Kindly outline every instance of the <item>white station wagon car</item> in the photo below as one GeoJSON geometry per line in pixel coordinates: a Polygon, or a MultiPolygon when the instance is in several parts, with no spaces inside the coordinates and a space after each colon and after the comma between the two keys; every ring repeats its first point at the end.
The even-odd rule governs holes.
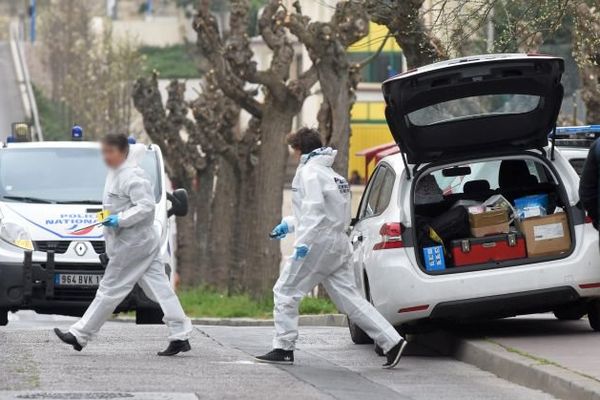
{"type": "MultiPolygon", "coordinates": [[[[354,266],[357,283],[368,300],[397,328],[406,332],[434,322],[497,318],[533,313],[553,311],[560,319],[577,319],[588,313],[593,329],[600,330],[600,258],[597,232],[587,218],[578,198],[579,177],[566,158],[548,142],[548,135],[555,127],[563,95],[561,77],[564,67],[562,59],[538,55],[503,54],[463,58],[438,63],[401,74],[383,83],[387,122],[401,153],[381,159],[366,188],[350,236],[354,249],[354,266]],[[427,269],[423,248],[427,246],[427,224],[458,204],[484,200],[499,194],[509,201],[526,196],[542,194],[549,198],[548,215],[556,215],[564,221],[560,234],[568,239],[566,248],[553,254],[528,254],[516,259],[484,260],[465,266],[455,266],[447,259],[445,269],[427,269]]],[[[368,337],[350,320],[350,330],[355,343],[368,343],[368,337]]]]}

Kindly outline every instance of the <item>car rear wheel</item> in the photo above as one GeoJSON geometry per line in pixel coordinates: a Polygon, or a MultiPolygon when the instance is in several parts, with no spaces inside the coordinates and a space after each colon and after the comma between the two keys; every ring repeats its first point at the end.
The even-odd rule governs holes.
{"type": "Polygon", "coordinates": [[[8,310],[6,309],[1,309],[0,307],[0,326],[6,326],[8,323],[8,310]]]}
{"type": "Polygon", "coordinates": [[[600,331],[600,300],[592,300],[588,305],[588,317],[591,328],[595,331],[600,331]]]}
{"type": "Polygon", "coordinates": [[[374,342],[359,326],[355,324],[350,320],[348,318],[348,325],[352,341],[356,344],[370,344],[374,342]]]}
{"type": "Polygon", "coordinates": [[[557,319],[566,321],[571,320],[580,320],[583,316],[587,314],[587,308],[585,304],[578,304],[560,308],[553,311],[554,314],[557,319]]]}
{"type": "Polygon", "coordinates": [[[157,324],[163,324],[163,318],[164,314],[160,308],[151,308],[149,309],[140,309],[136,310],[136,324],[140,325],[157,324]]]}

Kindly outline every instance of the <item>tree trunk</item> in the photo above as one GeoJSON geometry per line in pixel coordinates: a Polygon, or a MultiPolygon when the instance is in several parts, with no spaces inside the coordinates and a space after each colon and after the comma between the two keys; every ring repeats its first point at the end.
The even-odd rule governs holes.
{"type": "Polygon", "coordinates": [[[205,282],[210,261],[207,238],[210,231],[210,223],[209,219],[210,213],[210,190],[206,189],[212,186],[213,174],[211,168],[207,168],[203,173],[198,174],[198,178],[180,184],[188,190],[189,202],[189,212],[187,216],[177,218],[177,249],[178,273],[184,286],[193,286],[205,282]]]}
{"type": "Polygon", "coordinates": [[[339,62],[319,66],[319,79],[323,95],[323,102],[326,103],[326,109],[321,111],[326,115],[321,117],[329,119],[328,128],[329,128],[325,139],[326,144],[338,150],[333,168],[342,176],[347,177],[348,172],[349,144],[349,140],[351,133],[351,122],[350,113],[354,100],[349,83],[349,68],[347,63],[339,62]]]}
{"type": "Polygon", "coordinates": [[[281,104],[269,95],[265,101],[265,109],[269,110],[269,117],[261,119],[260,129],[262,138],[259,152],[258,163],[253,175],[253,185],[247,185],[245,197],[248,203],[244,206],[246,210],[244,220],[239,221],[238,226],[245,231],[241,236],[243,250],[241,254],[245,254],[243,276],[240,288],[258,297],[262,296],[272,287],[275,278],[278,274],[281,257],[280,245],[278,241],[270,240],[268,234],[275,225],[280,222],[288,151],[284,139],[284,135],[291,130],[293,118],[297,113],[299,108],[299,104],[281,104]]]}
{"type": "Polygon", "coordinates": [[[210,251],[210,260],[212,264],[205,273],[204,278],[210,285],[230,294],[238,292],[237,283],[238,277],[235,253],[235,249],[238,244],[236,238],[237,232],[244,221],[237,219],[240,204],[237,192],[240,185],[239,177],[234,166],[227,162],[221,161],[218,167],[218,177],[214,188],[215,192],[211,213],[211,224],[210,235],[207,240],[210,251]]]}

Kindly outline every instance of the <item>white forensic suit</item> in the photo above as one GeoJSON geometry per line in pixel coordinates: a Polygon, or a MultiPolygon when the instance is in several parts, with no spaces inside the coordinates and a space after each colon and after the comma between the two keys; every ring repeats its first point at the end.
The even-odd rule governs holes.
{"type": "Polygon", "coordinates": [[[132,290],[136,282],[149,298],[158,302],[164,314],[164,320],[170,332],[169,340],[188,340],[192,330],[192,324],[185,314],[165,272],[165,266],[159,254],[160,242],[158,233],[153,226],[154,222],[155,201],[152,186],[145,173],[138,165],[145,153],[145,147],[141,144],[131,145],[128,158],[118,169],[109,171],[104,190],[103,208],[120,217],[118,228],[104,227],[104,235],[106,243],[106,251],[109,261],[95,297],[93,301],[81,319],[70,328],[69,332],[75,336],[80,345],[85,346],[97,333],[116,308],[132,290]]]}
{"type": "Polygon", "coordinates": [[[351,194],[348,182],[331,168],[337,151],[327,148],[322,148],[307,155],[303,155],[292,184],[293,216],[286,217],[282,220],[287,224],[290,232],[296,232],[295,247],[306,245],[309,249],[306,257],[296,260],[293,256],[288,259],[274,288],[274,308],[275,336],[272,348],[287,350],[293,350],[298,336],[298,310],[301,299],[318,284],[322,283],[338,309],[362,329],[386,352],[400,342],[401,337],[390,323],[367,301],[363,298],[356,287],[354,274],[351,265],[351,245],[346,231],[350,224],[351,212],[351,194]]]}

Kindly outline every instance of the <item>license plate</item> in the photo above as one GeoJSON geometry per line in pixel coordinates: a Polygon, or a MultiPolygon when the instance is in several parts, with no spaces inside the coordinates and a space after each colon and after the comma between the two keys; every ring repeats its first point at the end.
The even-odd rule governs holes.
{"type": "Polygon", "coordinates": [[[94,274],[55,274],[55,286],[75,286],[94,287],[98,287],[99,283],[102,278],[102,275],[94,274]]]}

